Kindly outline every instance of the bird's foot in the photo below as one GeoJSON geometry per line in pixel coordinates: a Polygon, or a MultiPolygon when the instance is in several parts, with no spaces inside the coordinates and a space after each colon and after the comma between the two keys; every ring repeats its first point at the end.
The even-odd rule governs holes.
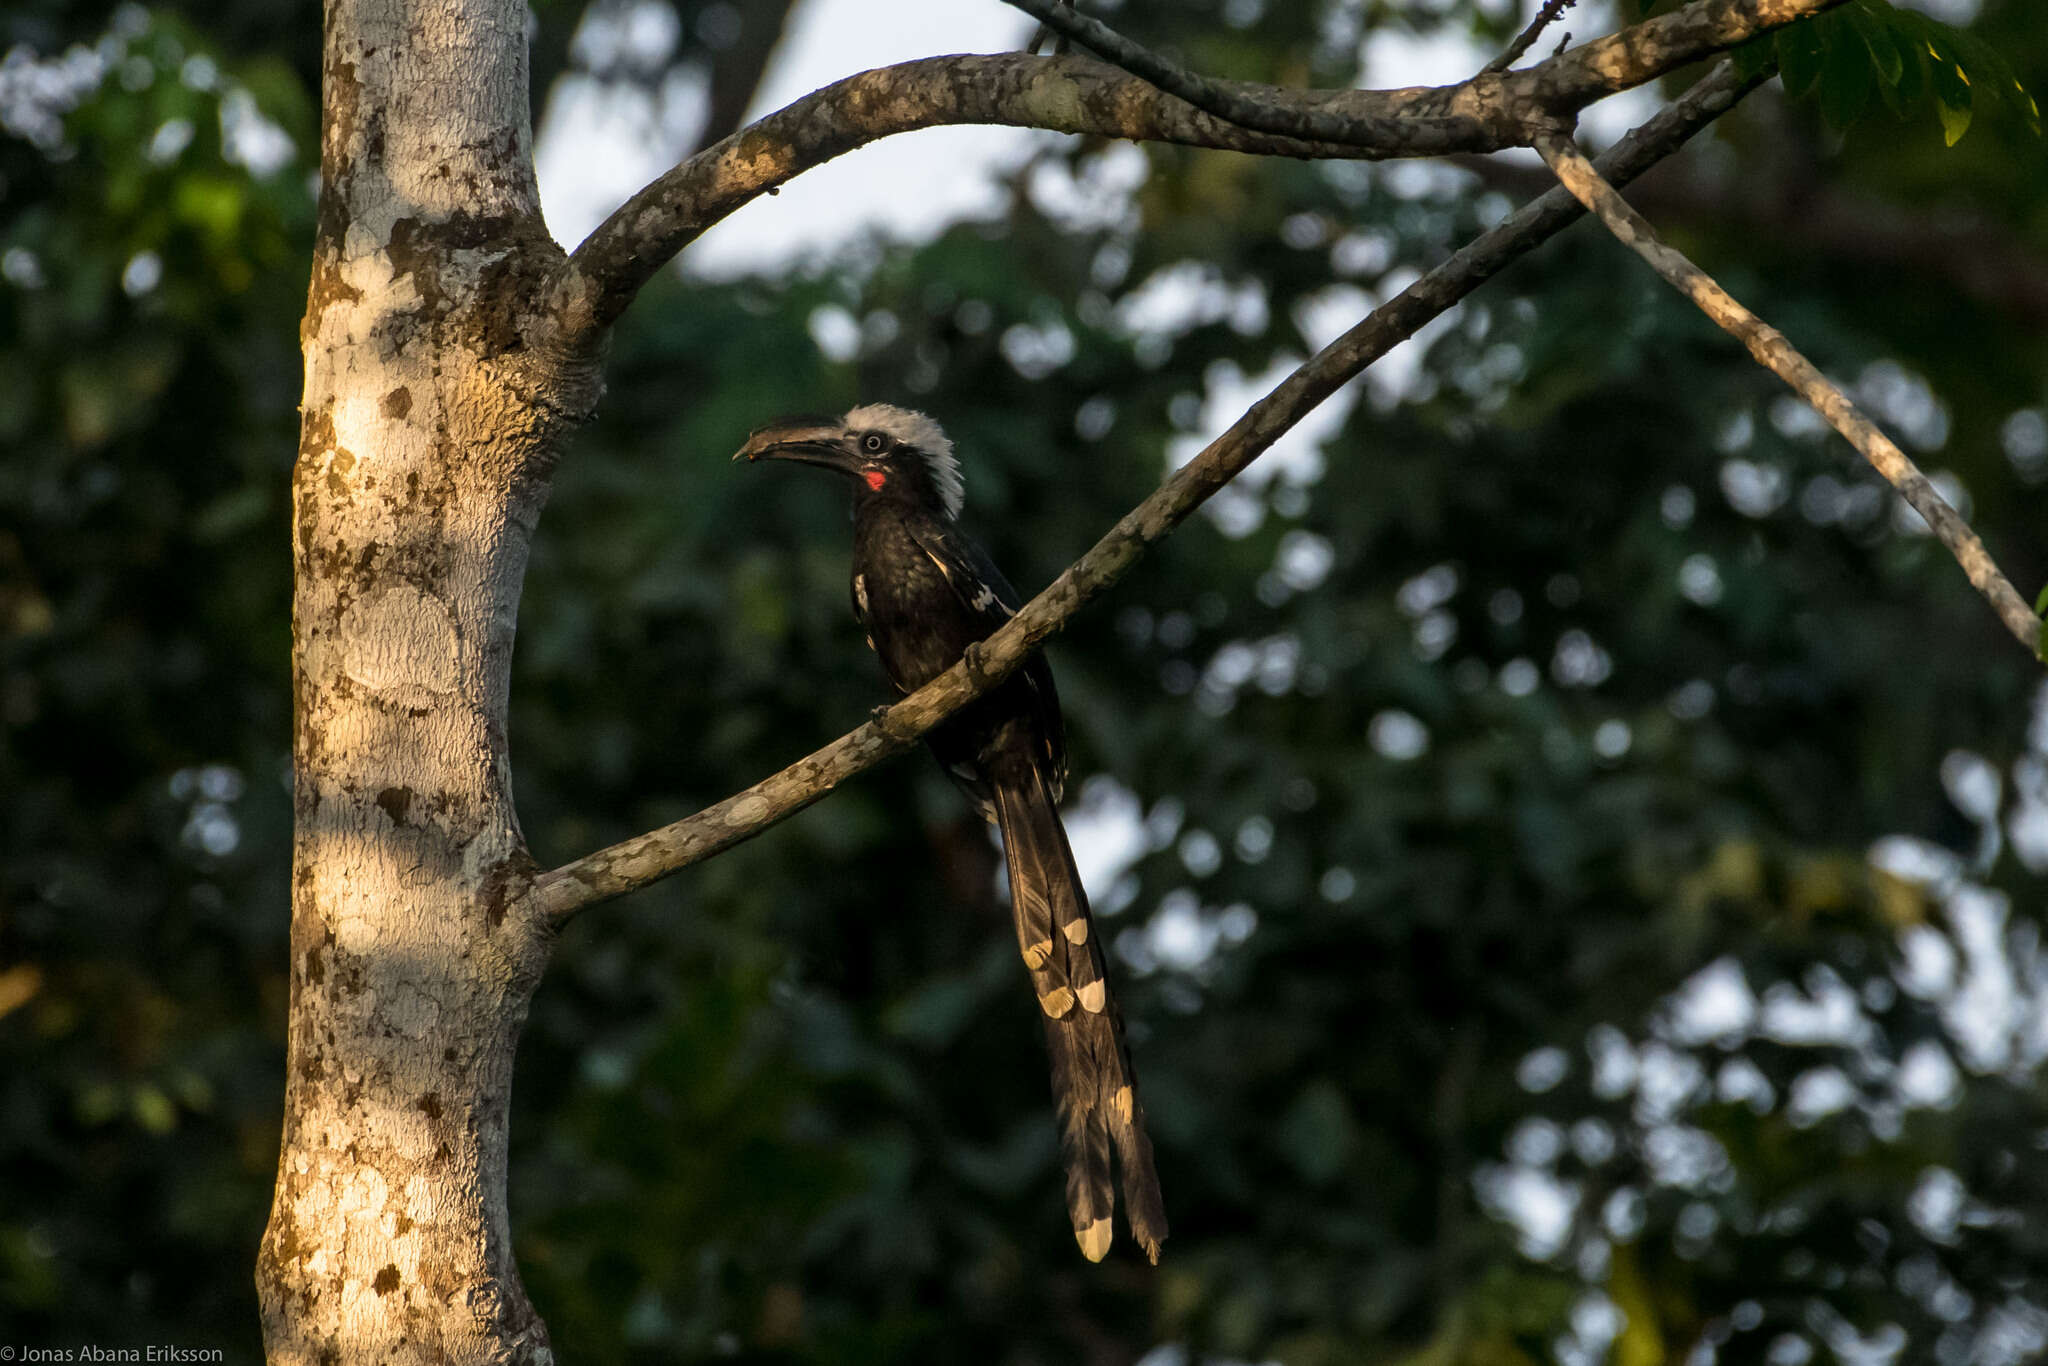
{"type": "Polygon", "coordinates": [[[971,681],[978,687],[985,687],[992,680],[987,665],[987,653],[983,642],[975,641],[969,643],[962,652],[961,661],[965,666],[971,681]]]}

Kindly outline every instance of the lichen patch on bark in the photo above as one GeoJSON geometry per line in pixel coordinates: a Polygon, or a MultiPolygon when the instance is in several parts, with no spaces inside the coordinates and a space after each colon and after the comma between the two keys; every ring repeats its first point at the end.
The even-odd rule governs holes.
{"type": "Polygon", "coordinates": [[[455,622],[445,603],[406,583],[388,586],[354,602],[342,616],[339,631],[343,653],[342,666],[348,676],[391,705],[426,706],[455,687],[459,670],[460,636],[455,622]]]}

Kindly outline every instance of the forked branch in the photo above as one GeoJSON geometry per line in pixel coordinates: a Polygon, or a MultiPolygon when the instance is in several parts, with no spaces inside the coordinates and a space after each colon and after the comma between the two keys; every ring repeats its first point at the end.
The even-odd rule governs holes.
{"type": "Polygon", "coordinates": [[[1995,563],[1981,540],[1907,455],[1776,330],[1741,305],[1714,280],[1659,237],[1649,222],[1636,212],[1564,132],[1545,132],[1537,138],[1536,147],[1566,189],[1598,216],[1611,233],[1696,304],[1707,317],[1746,346],[1755,359],[1811,404],[1908,502],[1961,565],[1970,582],[1985,597],[2010,633],[2033,655],[2039,648],[2041,621],[1995,563]]]}
{"type": "MultiPolygon", "coordinates": [[[[839,784],[910,744],[953,712],[1000,681],[1082,606],[1116,582],[1146,548],[1163,537],[1337,388],[1512,262],[1553,236],[1582,212],[1560,187],[1527,204],[1376,310],[1296,370],[1098,541],[975,653],[882,715],[783,770],[693,816],[586,856],[536,878],[530,893],[547,919],[560,925],[586,906],[635,890],[744,840],[823,797],[839,784]]],[[[1671,153],[1759,82],[1739,79],[1727,62],[1600,158],[1606,175],[1624,183],[1671,153]]]]}
{"type": "Polygon", "coordinates": [[[1180,66],[1059,0],[1005,0],[1074,41],[1197,108],[1243,128],[1304,141],[1374,148],[1379,156],[1435,155],[1527,145],[1531,128],[1569,121],[1586,106],[1776,28],[1837,6],[1845,0],[1699,0],[1567,51],[1520,72],[1485,71],[1454,86],[1383,91],[1300,91],[1213,78],[1180,66]]]}
{"type": "Polygon", "coordinates": [[[1529,127],[1568,119],[1584,106],[1844,0],[1700,0],[1515,72],[1484,73],[1455,86],[1379,91],[1308,91],[1206,78],[1183,70],[1052,0],[1012,0],[1054,27],[1107,52],[1124,71],[1078,56],[1041,58],[1025,54],[938,57],[865,72],[824,88],[685,160],[634,196],[578,247],[552,280],[539,334],[527,338],[540,353],[570,359],[587,357],[646,281],[709,226],[804,171],[884,136],[943,125],[996,124],[1295,157],[1374,158],[1492,151],[1529,142],[1529,127]]]}

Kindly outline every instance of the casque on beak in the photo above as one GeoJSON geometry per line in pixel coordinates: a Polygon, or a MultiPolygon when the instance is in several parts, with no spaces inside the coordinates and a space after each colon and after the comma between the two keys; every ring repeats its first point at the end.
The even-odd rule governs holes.
{"type": "Polygon", "coordinates": [[[850,473],[860,458],[849,444],[843,424],[835,418],[795,418],[781,420],[755,429],[733,459],[751,462],[763,459],[780,459],[814,464],[850,473]]]}

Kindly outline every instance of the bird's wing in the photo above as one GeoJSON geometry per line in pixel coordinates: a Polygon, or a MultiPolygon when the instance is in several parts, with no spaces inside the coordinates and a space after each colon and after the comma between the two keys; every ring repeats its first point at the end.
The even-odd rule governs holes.
{"type": "Polygon", "coordinates": [[[1019,595],[979,545],[948,522],[932,518],[919,518],[907,524],[907,530],[920,549],[931,559],[985,638],[1014,615],[1020,604],[1019,595]]]}
{"type": "MultiPolygon", "coordinates": [[[[1019,595],[981,547],[949,522],[922,519],[909,525],[911,537],[937,567],[970,619],[977,638],[985,638],[1014,616],[1022,603],[1019,595]]],[[[1051,672],[1042,655],[1035,652],[1011,677],[1022,680],[1031,693],[1042,747],[1041,759],[1055,802],[1061,797],[1067,766],[1059,702],[1051,672]]]]}

